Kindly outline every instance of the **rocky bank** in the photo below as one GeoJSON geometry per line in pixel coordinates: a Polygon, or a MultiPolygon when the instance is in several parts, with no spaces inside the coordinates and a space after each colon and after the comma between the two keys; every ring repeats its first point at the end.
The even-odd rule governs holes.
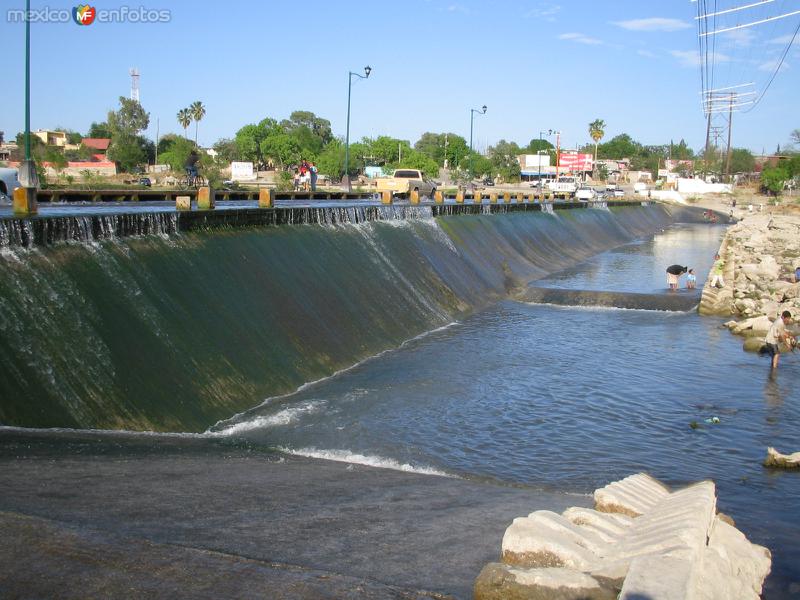
{"type": "MultiPolygon", "coordinates": [[[[720,249],[720,254],[725,261],[724,276],[725,288],[711,288],[711,273],[705,285],[699,309],[701,314],[735,317],[725,325],[734,333],[745,337],[744,349],[750,351],[757,351],[762,345],[772,321],[784,310],[790,310],[795,321],[800,320],[800,283],[794,282],[793,275],[796,267],[800,266],[800,216],[758,213],[753,215],[748,215],[735,225],[729,228],[720,249]]],[[[796,322],[790,329],[797,333],[796,322]]]]}

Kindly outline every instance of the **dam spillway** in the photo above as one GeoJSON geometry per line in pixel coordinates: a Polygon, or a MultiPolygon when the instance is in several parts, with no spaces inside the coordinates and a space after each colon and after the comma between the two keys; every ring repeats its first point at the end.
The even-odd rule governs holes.
{"type": "Polygon", "coordinates": [[[574,264],[589,256],[660,229],[678,219],[699,218],[692,210],[661,205],[616,207],[593,210],[557,210],[551,215],[531,206],[371,206],[124,214],[51,217],[3,221],[4,254],[0,262],[0,315],[5,333],[0,341],[1,424],[35,427],[121,428],[166,431],[203,431],[213,423],[393,347],[414,336],[445,325],[524,288],[531,281],[574,264]]]}

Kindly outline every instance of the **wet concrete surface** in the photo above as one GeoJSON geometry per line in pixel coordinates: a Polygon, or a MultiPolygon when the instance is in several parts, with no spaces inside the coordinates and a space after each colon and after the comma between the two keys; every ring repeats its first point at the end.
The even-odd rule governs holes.
{"type": "Polygon", "coordinates": [[[542,508],[560,512],[568,506],[591,504],[586,497],[284,455],[264,448],[202,438],[0,429],[0,527],[4,539],[0,549],[0,596],[15,598],[60,597],[138,597],[405,598],[471,597],[472,583],[484,564],[498,559],[503,532],[513,518],[542,508]]]}

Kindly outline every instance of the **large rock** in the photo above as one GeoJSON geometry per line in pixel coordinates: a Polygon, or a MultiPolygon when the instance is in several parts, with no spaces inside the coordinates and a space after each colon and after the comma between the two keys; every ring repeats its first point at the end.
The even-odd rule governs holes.
{"type": "Polygon", "coordinates": [[[763,581],[770,569],[771,556],[765,548],[750,543],[733,525],[733,521],[717,516],[715,485],[707,480],[673,492],[657,480],[645,474],[637,474],[595,490],[595,509],[570,508],[561,515],[548,511],[538,511],[514,520],[506,531],[502,544],[502,564],[493,563],[484,568],[475,584],[475,597],[483,599],[612,598],[660,600],[691,598],[702,600],[756,599],[761,592],[763,581]]]}
{"type": "Polygon", "coordinates": [[[769,447],[767,451],[767,457],[764,462],[764,465],[768,467],[787,468],[800,468],[800,452],[796,452],[788,455],[782,454],[772,447],[769,447]]]}
{"type": "Polygon", "coordinates": [[[603,586],[600,582],[588,575],[574,570],[554,568],[532,569],[524,569],[500,563],[489,563],[482,570],[475,583],[474,600],[614,600],[617,596],[617,591],[603,586]]]}

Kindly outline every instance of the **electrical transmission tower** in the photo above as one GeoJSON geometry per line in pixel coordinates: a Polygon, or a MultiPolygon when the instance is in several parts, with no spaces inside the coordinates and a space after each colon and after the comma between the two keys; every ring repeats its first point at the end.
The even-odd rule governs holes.
{"type": "Polygon", "coordinates": [[[130,99],[139,102],[140,98],[139,93],[139,82],[140,74],[137,68],[135,67],[128,70],[131,77],[131,82],[130,99]]]}

